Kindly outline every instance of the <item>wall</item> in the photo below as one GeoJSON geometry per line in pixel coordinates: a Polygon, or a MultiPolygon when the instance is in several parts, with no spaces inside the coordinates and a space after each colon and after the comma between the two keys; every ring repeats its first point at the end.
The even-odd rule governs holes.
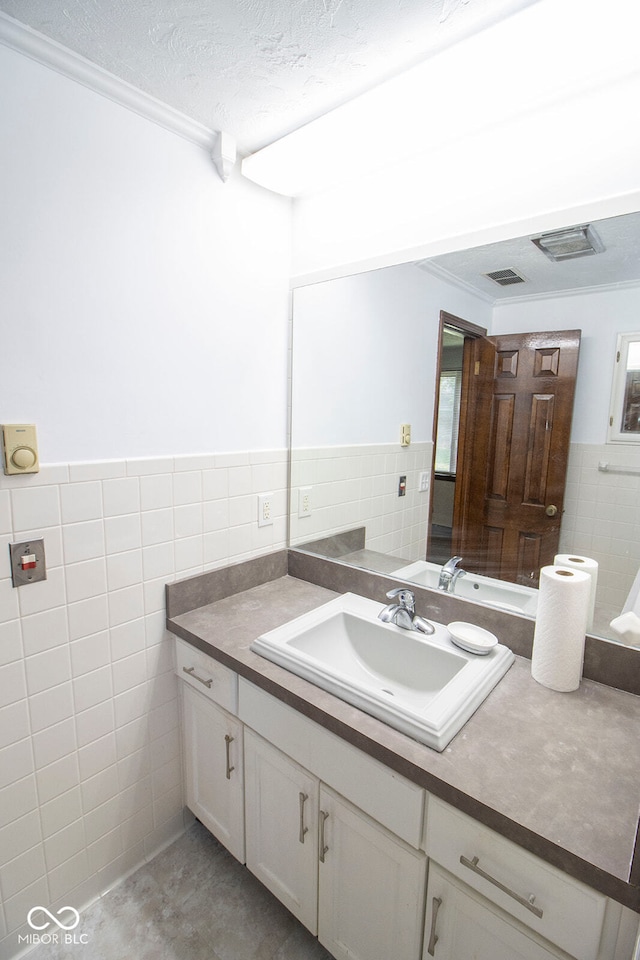
{"type": "Polygon", "coordinates": [[[0,224],[3,372],[0,381],[0,422],[36,422],[43,468],[38,475],[0,480],[0,959],[15,955],[30,907],[84,906],[183,829],[177,690],[170,641],[164,629],[164,583],[286,545],[286,461],[289,234],[289,204],[235,177],[223,186],[206,152],[0,45],[1,122],[0,177],[5,186],[0,224]],[[16,589],[11,586],[7,543],[44,536],[48,569],[47,581],[16,589]],[[273,492],[274,525],[257,528],[257,492],[273,492]]]}
{"type": "Polygon", "coordinates": [[[282,447],[286,440],[286,369],[290,203],[255,187],[235,173],[226,185],[221,182],[206,151],[0,45],[1,121],[7,144],[0,154],[0,179],[12,188],[4,192],[2,217],[3,353],[8,359],[2,377],[2,422],[37,422],[43,462],[183,454],[282,447]]]}

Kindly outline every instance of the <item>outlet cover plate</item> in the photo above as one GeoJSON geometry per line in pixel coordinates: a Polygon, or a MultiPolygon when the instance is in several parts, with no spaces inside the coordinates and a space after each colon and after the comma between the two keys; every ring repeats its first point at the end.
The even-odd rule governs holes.
{"type": "Polygon", "coordinates": [[[33,539],[25,542],[9,544],[11,567],[13,586],[17,587],[42,581],[47,578],[46,573],[44,539],[33,539]],[[23,557],[34,557],[35,567],[23,568],[23,557]]]}

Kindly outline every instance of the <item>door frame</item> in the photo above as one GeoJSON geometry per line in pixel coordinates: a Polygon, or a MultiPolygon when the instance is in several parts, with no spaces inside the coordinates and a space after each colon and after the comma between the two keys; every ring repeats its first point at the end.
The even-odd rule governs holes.
{"type": "MultiPolygon", "coordinates": [[[[471,346],[473,340],[487,337],[487,329],[441,309],[439,316],[435,382],[434,412],[433,416],[432,433],[433,454],[431,466],[431,477],[427,534],[427,545],[431,543],[431,536],[435,482],[435,455],[439,409],[440,379],[442,371],[443,337],[445,326],[454,328],[464,334],[463,370],[462,374],[456,473],[452,535],[452,547],[453,553],[457,552],[455,548],[456,538],[454,532],[456,528],[456,518],[460,515],[459,511],[464,511],[465,498],[458,482],[458,475],[462,476],[462,486],[466,486],[471,478],[465,479],[465,475],[461,469],[464,465],[464,454],[467,432],[467,419],[470,391],[470,378],[472,374],[472,353],[471,346]]],[[[424,552],[428,557],[428,549],[424,552]]]]}

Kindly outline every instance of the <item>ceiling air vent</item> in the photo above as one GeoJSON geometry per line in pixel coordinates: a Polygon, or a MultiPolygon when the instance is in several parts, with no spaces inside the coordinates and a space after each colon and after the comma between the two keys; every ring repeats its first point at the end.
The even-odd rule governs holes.
{"type": "Polygon", "coordinates": [[[501,286],[508,286],[526,282],[525,279],[514,270],[509,268],[486,273],[485,276],[501,286]]]}
{"type": "Polygon", "coordinates": [[[556,262],[594,255],[604,250],[604,245],[590,224],[583,225],[544,234],[537,237],[532,237],[531,241],[551,260],[556,262]]]}

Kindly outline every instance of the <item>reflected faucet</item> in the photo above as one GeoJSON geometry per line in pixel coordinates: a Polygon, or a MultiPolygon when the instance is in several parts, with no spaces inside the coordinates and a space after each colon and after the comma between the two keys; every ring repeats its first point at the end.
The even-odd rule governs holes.
{"type": "Polygon", "coordinates": [[[444,592],[450,593],[454,593],[455,584],[458,579],[466,575],[466,571],[457,566],[462,561],[462,557],[458,556],[454,556],[447,561],[443,566],[440,573],[438,585],[438,589],[444,592]]]}
{"type": "Polygon", "coordinates": [[[389,622],[405,629],[421,632],[425,634],[433,634],[435,630],[434,626],[428,621],[415,613],[415,595],[410,589],[403,587],[391,589],[386,595],[388,599],[397,599],[398,603],[392,603],[382,609],[378,616],[383,622],[389,622]]]}

